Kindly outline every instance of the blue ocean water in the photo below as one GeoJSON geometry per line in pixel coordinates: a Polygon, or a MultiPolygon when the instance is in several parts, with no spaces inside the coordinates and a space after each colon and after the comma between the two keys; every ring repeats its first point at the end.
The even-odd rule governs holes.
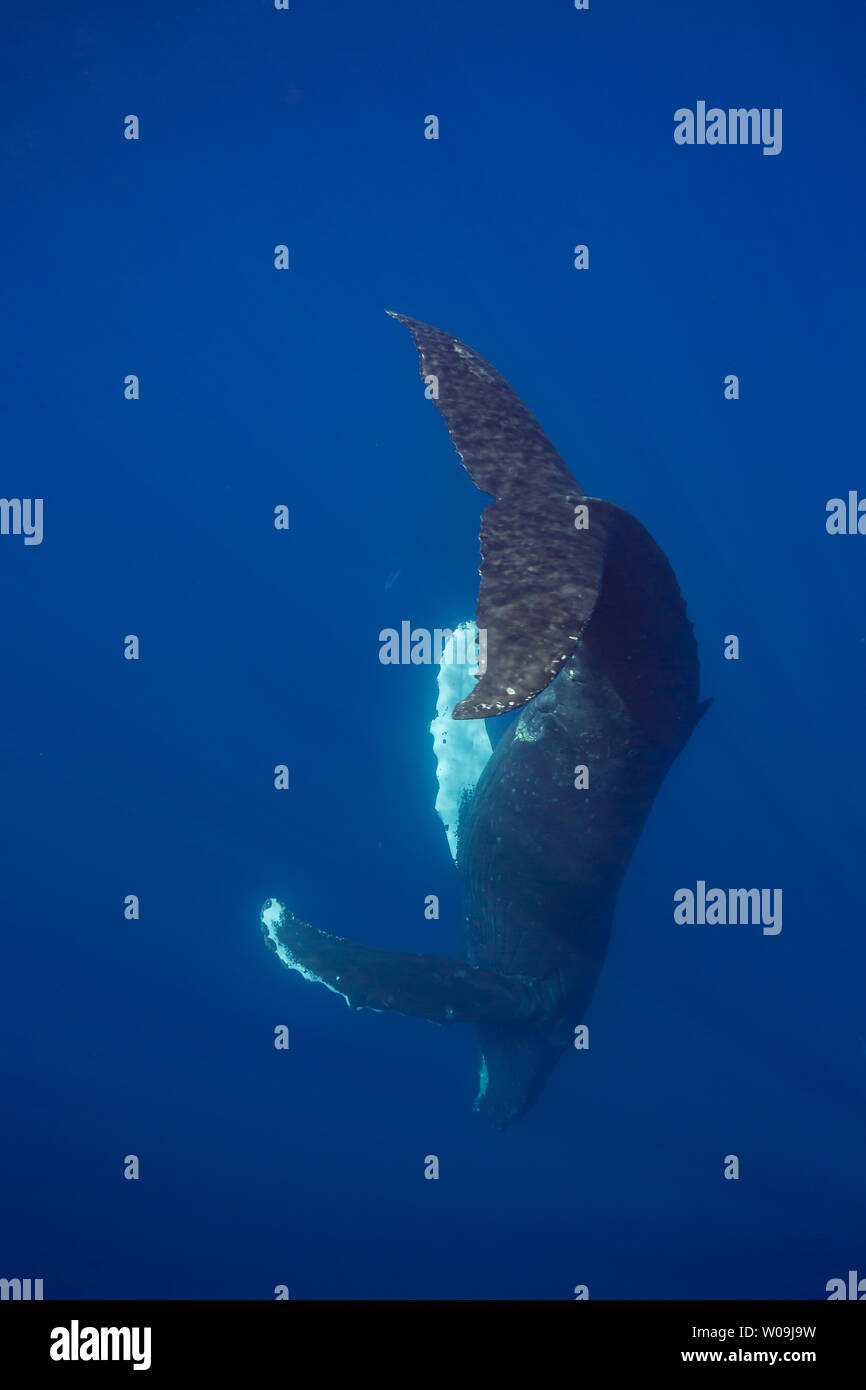
{"type": "Polygon", "coordinates": [[[865,486],[860,397],[864,372],[862,12],[846,3],[565,3],[315,4],[48,4],[8,10],[1,105],[5,188],[2,496],[45,499],[43,543],[0,535],[4,599],[0,810],[3,1015],[0,1276],[43,1277],[46,1298],[270,1299],[280,1284],[296,1299],[568,1299],[584,1284],[592,1298],[813,1298],[866,1259],[863,1186],[866,1080],[862,890],[866,538],[826,534],[826,501],[865,486]],[[413,344],[386,307],[439,326],[484,354],[527,402],[584,488],[638,515],[671,559],[696,627],[709,712],[664,784],[620,894],[609,955],[589,1016],[591,1048],[566,1054],[534,1109],[509,1131],[489,1132],[472,1112],[479,1063],[471,1031],[363,1011],[285,971],[263,947],[258,913],[274,893],[313,925],[393,950],[459,953],[460,888],[433,805],[435,670],[379,663],[381,628],[453,626],[475,608],[481,496],[461,469],[441,419],[423,396],[413,344]],[[783,888],[784,929],[675,925],[672,894],[697,883],[783,888]],[[676,145],[673,112],[700,102],[784,110],[784,149],[676,145]],[[274,765],[290,767],[290,791],[274,791],[274,765]],[[139,635],[140,660],[123,659],[126,635],[139,635]],[[589,270],[574,270],[574,245],[589,246],[589,270]],[[273,529],[276,505],[290,508],[289,532],[273,529]],[[140,400],[123,398],[127,374],[140,377],[140,400]],[[126,895],[140,897],[140,920],[124,919],[126,895]],[[425,921],[424,897],[436,893],[442,915],[425,921]],[[290,270],[273,268],[278,244],[290,247],[290,270]],[[740,637],[740,660],[724,659],[727,635],[740,637]],[[739,1156],[739,1180],[723,1178],[726,1155],[739,1156]],[[276,1026],[290,1029],[290,1050],[274,1050],[276,1026]],[[439,115],[439,140],[423,138],[427,115],[439,115]],[[724,399],[727,374],[739,376],[740,399],[724,399]],[[124,1180],[126,1156],[139,1156],[140,1178],[124,1180]]]}

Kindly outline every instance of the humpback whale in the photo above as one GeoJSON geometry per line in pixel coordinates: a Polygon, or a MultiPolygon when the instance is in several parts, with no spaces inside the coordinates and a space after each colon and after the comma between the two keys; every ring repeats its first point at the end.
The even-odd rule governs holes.
{"type": "Polygon", "coordinates": [[[393,1010],[443,1024],[471,1023],[482,1050],[477,1110],[498,1129],[520,1118],[535,1100],[590,1004],[606,952],[617,893],[656,794],[711,701],[700,702],[697,645],[674,574],[663,552],[640,522],[619,506],[585,493],[529,411],[500,374],[472,348],[434,327],[395,313],[414,338],[425,383],[435,379],[434,399],[466,471],[480,490],[494,498],[481,515],[481,570],[475,621],[487,634],[486,666],[472,689],[450,709],[453,721],[484,720],[519,710],[461,802],[453,840],[464,901],[464,960],[383,950],[340,938],[306,924],[276,899],[269,899],[260,916],[266,943],[288,967],[342,995],[352,1009],[393,1010]]]}

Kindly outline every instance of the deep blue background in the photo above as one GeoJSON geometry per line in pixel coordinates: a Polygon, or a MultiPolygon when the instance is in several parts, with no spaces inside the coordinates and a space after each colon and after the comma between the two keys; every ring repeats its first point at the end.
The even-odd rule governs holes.
{"type": "Polygon", "coordinates": [[[45,498],[45,543],[0,536],[2,607],[2,1276],[44,1277],[46,1296],[269,1299],[280,1282],[298,1299],[568,1299],[579,1282],[596,1298],[824,1297],[826,1280],[866,1266],[863,1189],[866,1076],[862,910],[866,539],[825,534],[826,499],[865,485],[860,394],[864,375],[863,10],[849,3],[611,3],[438,0],[434,6],[340,3],[61,4],[5,5],[2,495],[45,498]],[[434,810],[433,671],[380,666],[377,633],[388,624],[449,625],[473,611],[481,506],[419,384],[415,349],[385,307],[437,324],[485,354],[526,400],[584,486],[639,515],[671,557],[697,630],[710,712],[663,788],[621,894],[609,958],[590,1014],[591,1052],[567,1054],[535,1109],[511,1132],[487,1133],[472,1112],[477,1063],[471,1033],[347,1008],[283,969],[262,947],[257,914],[274,892],[311,923],[382,946],[456,953],[460,937],[460,890],[434,810]],[[672,893],[696,882],[784,888],[784,931],[675,926],[672,893]],[[784,150],[676,147],[672,112],[697,103],[784,108],[784,150]],[[125,634],[141,636],[141,661],[121,659],[125,634]],[[272,530],[275,504],[291,507],[290,533],[272,530]],[[441,894],[442,920],[424,921],[423,898],[441,894]],[[572,269],[575,243],[590,245],[590,272],[572,269]],[[141,921],[123,920],[123,897],[140,894],[141,921]],[[271,787],[278,762],[291,766],[291,792],[271,787]],[[125,1154],[141,1157],[141,1181],[122,1179],[125,1154]],[[741,637],[740,662],[722,659],[725,634],[741,637]],[[722,1180],[725,1154],[741,1157],[740,1181],[722,1180]],[[273,247],[290,246],[292,270],[274,271],[273,247]],[[140,142],[122,139],[126,114],[141,117],[140,142]],[[141,401],[122,398],[128,372],[141,376],[141,401]],[[741,400],[724,401],[726,373],[740,374],[741,400]],[[273,1028],[290,1026],[291,1051],[274,1052],[273,1028]],[[423,1180],[425,1154],[440,1156],[441,1180],[423,1180]],[[422,138],[428,113],[441,119],[439,143],[422,138]]]}

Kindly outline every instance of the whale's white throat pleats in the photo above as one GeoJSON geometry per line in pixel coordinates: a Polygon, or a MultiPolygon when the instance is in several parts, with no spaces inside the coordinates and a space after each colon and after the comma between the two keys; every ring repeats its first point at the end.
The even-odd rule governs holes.
{"type": "Polygon", "coordinates": [[[478,670],[476,655],[478,633],[472,620],[459,624],[444,646],[437,679],[438,689],[436,715],[431,724],[439,789],[434,806],[443,823],[452,857],[456,860],[459,811],[464,796],[472,793],[491,755],[492,747],[484,719],[452,719],[453,710],[475,687],[478,670]]]}

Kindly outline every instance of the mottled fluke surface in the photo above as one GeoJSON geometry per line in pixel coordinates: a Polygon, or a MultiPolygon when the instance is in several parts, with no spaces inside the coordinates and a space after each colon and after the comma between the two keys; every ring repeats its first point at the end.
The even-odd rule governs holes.
{"type": "Polygon", "coordinates": [[[563,666],[597,601],[603,563],[604,537],[601,526],[584,535],[584,544],[575,545],[574,507],[584,501],[584,493],[533,416],[500,374],[471,348],[439,330],[399,314],[390,315],[409,328],[419,352],[422,378],[436,377],[436,403],[463,464],[476,486],[498,500],[484,511],[481,521],[481,584],[476,613],[478,627],[487,630],[488,669],[472,694],[457,707],[455,718],[488,717],[519,706],[543,689],[563,666]]]}

